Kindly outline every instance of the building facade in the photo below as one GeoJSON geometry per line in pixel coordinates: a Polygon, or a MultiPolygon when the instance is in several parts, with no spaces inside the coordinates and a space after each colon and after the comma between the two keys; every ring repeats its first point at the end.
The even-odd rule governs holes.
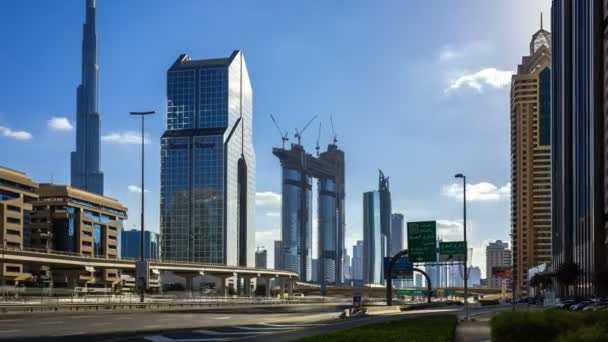
{"type": "Polygon", "coordinates": [[[473,287],[477,287],[481,285],[481,271],[479,267],[474,267],[472,266],[468,268],[468,286],[473,287]]]}
{"type": "Polygon", "coordinates": [[[167,72],[167,128],[161,139],[161,221],[162,251],[163,259],[254,267],[255,239],[254,215],[255,177],[255,157],[252,138],[252,90],[244,57],[241,51],[234,51],[229,57],[203,60],[193,60],[187,55],[181,55],[167,72]]]}
{"type": "Polygon", "coordinates": [[[530,267],[551,260],[551,71],[551,34],[543,29],[541,16],[541,28],[531,38],[529,55],[523,57],[516,74],[512,76],[511,91],[511,180],[512,187],[511,198],[511,229],[513,256],[513,278],[517,297],[525,297],[527,293],[527,272],[530,267]]]}
{"type": "Polygon", "coordinates": [[[607,140],[606,133],[608,126],[607,115],[606,74],[607,4],[605,0],[593,0],[573,1],[553,0],[552,5],[553,56],[552,81],[553,100],[552,104],[553,124],[553,248],[551,270],[554,276],[554,289],[558,298],[572,297],[585,298],[608,295],[608,251],[607,228],[608,200],[607,140]]]}
{"type": "Polygon", "coordinates": [[[390,256],[394,256],[405,248],[404,243],[404,218],[403,214],[397,213],[391,215],[390,241],[390,256]]]}
{"type": "Polygon", "coordinates": [[[282,241],[280,240],[275,240],[274,243],[274,269],[277,270],[281,270],[283,269],[282,262],[283,259],[282,254],[282,241]]]}
{"type": "MultiPolygon", "coordinates": [[[[31,220],[32,234],[31,244],[33,248],[46,249],[92,257],[115,258],[120,258],[121,252],[121,238],[123,227],[123,222],[127,217],[127,208],[114,199],[68,186],[42,183],[38,186],[39,199],[33,202],[34,213],[31,220]]],[[[54,282],[58,284],[76,285],[81,284],[109,284],[114,285],[120,283],[120,272],[116,269],[96,269],[92,266],[85,269],[73,272],[53,272],[54,282]]]]}
{"type": "MultiPolygon", "coordinates": [[[[508,248],[508,243],[498,240],[491,243],[486,247],[486,272],[487,286],[493,288],[501,288],[503,280],[493,276],[493,267],[512,267],[512,252],[508,248]]],[[[508,280],[507,283],[511,283],[508,280]]]]}
{"type": "MultiPolygon", "coordinates": [[[[38,197],[38,184],[34,183],[26,174],[0,166],[0,247],[12,249],[21,249],[30,247],[30,243],[32,234],[31,228],[32,204],[38,197]]],[[[6,263],[3,261],[0,266],[0,278],[4,279],[6,285],[12,281],[16,282],[28,279],[31,275],[24,265],[15,263],[6,263]]]]}
{"type": "Polygon", "coordinates": [[[255,267],[261,269],[266,269],[267,267],[267,250],[265,249],[257,249],[255,255],[255,267]]]}
{"type": "MultiPolygon", "coordinates": [[[[122,232],[120,242],[121,250],[120,254],[122,258],[140,258],[140,251],[141,231],[137,229],[134,229],[122,232]]],[[[160,259],[160,235],[157,233],[149,231],[144,231],[144,258],[147,259],[156,260],[160,259]]]]}
{"type": "Polygon", "coordinates": [[[312,202],[313,198],[312,189],[313,177],[318,180],[317,193],[318,213],[318,237],[317,244],[319,256],[319,277],[321,285],[330,284],[341,284],[344,280],[343,264],[344,260],[345,219],[344,152],[334,144],[329,144],[326,151],[315,157],[305,151],[301,144],[292,144],[290,149],[280,148],[273,148],[273,154],[279,158],[282,169],[282,201],[281,230],[283,266],[285,270],[297,272],[302,280],[312,280],[312,202]]]}
{"type": "Polygon", "coordinates": [[[353,247],[352,265],[351,268],[352,280],[359,281],[363,280],[363,241],[359,239],[353,247]]]}
{"type": "Polygon", "coordinates": [[[369,284],[384,284],[383,258],[389,255],[390,228],[391,220],[391,198],[388,179],[380,170],[379,177],[379,190],[364,193],[363,198],[363,282],[369,284]]]}
{"type": "Polygon", "coordinates": [[[103,174],[100,170],[100,115],[98,111],[98,54],[96,28],[96,13],[95,0],[86,0],[86,20],[83,27],[81,82],[77,89],[76,139],[76,151],[71,153],[71,185],[76,188],[102,195],[104,183],[103,174]]]}

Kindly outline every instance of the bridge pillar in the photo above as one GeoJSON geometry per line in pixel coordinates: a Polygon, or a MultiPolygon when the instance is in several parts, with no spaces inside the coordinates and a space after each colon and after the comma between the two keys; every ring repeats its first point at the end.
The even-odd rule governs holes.
{"type": "Polygon", "coordinates": [[[293,280],[289,279],[288,282],[288,295],[289,299],[293,299],[293,290],[294,284],[293,280]]]}
{"type": "Polygon", "coordinates": [[[265,292],[265,296],[267,297],[271,297],[271,286],[273,278],[269,277],[268,277],[266,278],[265,279],[265,287],[266,285],[265,292]]]}
{"type": "Polygon", "coordinates": [[[185,293],[187,297],[193,297],[193,279],[200,275],[197,273],[183,273],[179,275],[185,279],[185,293]]]}
{"type": "Polygon", "coordinates": [[[219,285],[216,292],[217,292],[218,295],[225,296],[225,297],[228,296],[228,287],[226,286],[226,282],[227,278],[229,278],[233,276],[234,275],[219,275],[215,276],[219,279],[219,285]]]}
{"type": "Polygon", "coordinates": [[[244,295],[248,297],[251,297],[252,292],[251,289],[251,280],[252,278],[248,276],[244,276],[246,277],[243,277],[243,283],[244,295]]]}
{"type": "Polygon", "coordinates": [[[280,293],[280,298],[283,299],[285,298],[285,280],[283,279],[279,279],[280,293]]]}

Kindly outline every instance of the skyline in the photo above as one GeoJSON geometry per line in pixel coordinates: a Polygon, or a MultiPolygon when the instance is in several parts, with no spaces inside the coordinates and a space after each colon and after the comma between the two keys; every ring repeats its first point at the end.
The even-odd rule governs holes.
{"type": "MultiPolygon", "coordinates": [[[[344,45],[363,54],[348,61],[342,59],[329,61],[335,69],[325,68],[325,58],[332,54],[317,30],[312,36],[303,35],[304,25],[297,21],[294,26],[301,40],[282,50],[263,51],[271,44],[263,35],[277,36],[262,22],[258,49],[253,42],[245,49],[256,94],[254,132],[258,162],[256,245],[264,244],[272,254],[271,242],[280,230],[280,221],[276,215],[280,208],[280,165],[271,154],[271,147],[280,146],[280,140],[267,116],[271,112],[290,133],[319,111],[325,124],[333,114],[341,145],[347,154],[347,247],[351,256],[353,242],[362,238],[362,193],[374,188],[376,168],[381,168],[391,175],[394,211],[403,213],[407,221],[438,219],[440,227],[456,228],[460,219],[459,189],[451,178],[454,172],[464,172],[472,180],[470,212],[473,247],[483,250],[483,241],[501,239],[508,242],[509,224],[508,199],[508,100],[509,71],[514,70],[519,57],[525,52],[531,36],[538,28],[538,17],[523,21],[520,29],[497,43],[486,38],[465,40],[437,39],[436,46],[423,45],[423,51],[412,51],[413,60],[395,75],[377,65],[371,65],[371,71],[358,69],[367,62],[397,64],[398,49],[385,42],[366,42],[368,47],[387,52],[382,58],[358,50],[352,40],[362,33],[354,26],[365,8],[355,5],[337,18],[352,31],[344,45]],[[390,153],[378,153],[359,137],[378,129],[386,130],[383,139],[391,152],[407,154],[404,161],[389,160],[390,153]],[[442,69],[459,76],[448,76],[439,81],[428,69],[442,69]],[[461,141],[452,131],[468,127],[470,141],[461,141]],[[304,74],[311,73],[329,76],[320,85],[304,74]],[[383,95],[366,87],[377,83],[388,86],[383,95]],[[405,127],[415,126],[414,132],[386,123],[397,119],[405,127]],[[462,67],[470,58],[482,56],[483,62],[462,67]],[[507,42],[516,46],[503,56],[501,43],[507,42]],[[379,126],[375,113],[379,108],[387,120],[379,126]],[[371,97],[371,104],[349,103],[354,99],[371,97]],[[465,117],[470,111],[495,112],[488,123],[487,112],[465,117]],[[412,164],[426,165],[430,168],[407,172],[412,164]],[[416,97],[428,97],[432,105],[427,109],[428,101],[417,101],[416,97]],[[349,122],[349,117],[354,114],[360,123],[349,122]],[[467,69],[467,73],[458,73],[457,68],[467,69]],[[407,83],[418,82],[419,89],[407,83]],[[422,114],[409,115],[411,109],[422,114]],[[447,120],[437,126],[436,120],[447,120]]],[[[102,165],[108,179],[107,195],[118,199],[130,208],[131,218],[124,226],[129,228],[138,221],[137,171],[118,167],[139,159],[137,122],[128,118],[127,112],[145,106],[165,114],[163,73],[180,52],[188,52],[197,58],[223,55],[246,43],[231,31],[226,33],[227,41],[214,41],[211,47],[187,45],[181,40],[162,53],[134,38],[144,33],[150,23],[143,19],[168,8],[164,1],[153,1],[131,28],[117,31],[109,28],[115,20],[118,27],[134,9],[125,4],[100,1],[98,17],[101,49],[100,102],[102,117],[102,165]],[[154,62],[134,64],[130,57],[138,49],[152,55],[154,62]],[[141,93],[132,90],[145,83],[153,84],[141,93]],[[134,48],[123,45],[133,40],[134,48]]],[[[73,147],[75,119],[72,90],[77,81],[74,77],[80,57],[77,51],[79,29],[72,32],[74,25],[82,25],[82,1],[66,2],[56,6],[41,3],[32,15],[54,8],[56,13],[64,11],[66,23],[61,32],[45,32],[65,45],[65,59],[51,54],[48,69],[63,65],[62,72],[69,76],[62,78],[47,69],[47,77],[27,92],[14,72],[2,65],[0,71],[8,76],[1,84],[16,83],[0,99],[0,137],[10,148],[0,162],[4,166],[25,171],[39,182],[50,179],[51,175],[26,161],[25,155],[41,150],[41,165],[51,165],[53,178],[60,180],[69,176],[68,153],[73,147]],[[26,103],[20,100],[24,93],[35,93],[40,103],[26,103]],[[63,160],[62,167],[51,160],[63,160]]],[[[147,168],[149,189],[146,221],[158,231],[160,142],[164,119],[160,116],[150,122],[147,168]]],[[[184,1],[170,10],[185,14],[196,6],[222,7],[218,5],[184,1]]],[[[430,11],[419,4],[391,4],[401,14],[408,6],[421,8],[423,17],[430,11]]],[[[4,65],[27,62],[27,52],[23,61],[2,53],[0,59],[4,65]]],[[[308,151],[313,151],[314,134],[310,132],[302,138],[308,151]]],[[[239,17],[252,10],[260,20],[264,13],[247,3],[239,17]]],[[[22,78],[40,78],[34,67],[31,74],[20,72],[22,78]]],[[[330,19],[318,14],[322,28],[329,24],[330,19]]],[[[395,16],[390,16],[385,26],[397,26],[395,16]]],[[[29,6],[20,4],[11,9],[17,12],[29,6]]],[[[437,12],[438,18],[446,18],[448,10],[437,12]]],[[[322,140],[329,143],[330,135],[325,129],[322,140]]],[[[292,13],[294,8],[279,6],[282,11],[292,13]]],[[[549,1],[539,6],[548,13],[549,1]]],[[[315,15],[315,8],[307,8],[306,14],[315,15]]],[[[203,25],[201,20],[182,25],[203,25]]],[[[12,22],[8,20],[0,26],[5,29],[12,22]]],[[[474,265],[481,266],[485,260],[475,260],[474,265]]],[[[30,32],[16,32],[26,38],[30,32]]],[[[40,18],[51,22],[58,18],[40,18]]],[[[0,9],[12,6],[2,3],[0,9]]]]}

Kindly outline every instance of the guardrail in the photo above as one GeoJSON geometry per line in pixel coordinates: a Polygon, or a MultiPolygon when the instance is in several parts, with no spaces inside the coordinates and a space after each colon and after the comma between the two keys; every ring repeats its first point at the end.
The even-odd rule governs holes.
{"type": "Polygon", "coordinates": [[[0,304],[0,313],[5,314],[9,313],[26,312],[30,313],[37,312],[80,311],[97,311],[120,310],[135,310],[152,311],[157,310],[203,308],[224,307],[244,305],[283,305],[306,304],[314,304],[320,301],[296,299],[252,298],[242,298],[211,297],[202,299],[202,298],[185,301],[174,301],[176,300],[139,303],[138,301],[119,302],[94,302],[64,303],[60,302],[54,303],[27,304],[13,303],[6,303],[0,304]]]}

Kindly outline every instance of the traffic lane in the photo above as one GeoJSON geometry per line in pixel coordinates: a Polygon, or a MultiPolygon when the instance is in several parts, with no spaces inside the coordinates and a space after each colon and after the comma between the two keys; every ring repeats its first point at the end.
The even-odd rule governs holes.
{"type": "Polygon", "coordinates": [[[179,313],[139,313],[135,314],[109,315],[84,315],[36,317],[35,321],[31,318],[13,319],[0,319],[0,340],[4,339],[13,340],[20,337],[38,337],[45,338],[76,335],[80,335],[81,340],[83,335],[104,334],[121,332],[130,333],[134,332],[139,333],[147,331],[169,330],[242,324],[253,324],[262,321],[270,321],[301,317],[302,313],[276,314],[227,314],[223,313],[217,314],[179,313]]]}
{"type": "MultiPolygon", "coordinates": [[[[299,329],[294,331],[284,332],[279,332],[272,335],[272,341],[295,341],[305,337],[308,337],[329,332],[336,330],[351,328],[377,323],[403,319],[410,317],[418,317],[442,314],[456,314],[460,319],[465,316],[464,308],[460,307],[456,308],[440,307],[421,310],[416,310],[377,315],[345,320],[339,323],[321,326],[314,326],[307,329],[299,329]]],[[[469,308],[470,316],[493,314],[502,311],[510,310],[511,306],[503,306],[474,308],[469,308]]],[[[240,340],[242,341],[253,342],[263,342],[268,341],[267,336],[252,336],[240,340]]]]}

